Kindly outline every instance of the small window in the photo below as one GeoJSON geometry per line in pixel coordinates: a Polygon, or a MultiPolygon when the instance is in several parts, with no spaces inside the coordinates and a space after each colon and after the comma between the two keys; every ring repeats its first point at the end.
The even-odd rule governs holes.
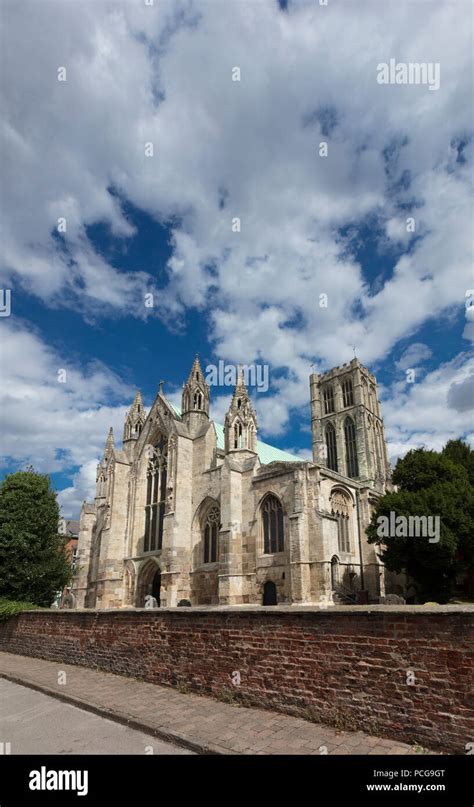
{"type": "Polygon", "coordinates": [[[238,449],[243,447],[242,432],[242,426],[240,422],[237,422],[234,427],[234,449],[238,449]]]}

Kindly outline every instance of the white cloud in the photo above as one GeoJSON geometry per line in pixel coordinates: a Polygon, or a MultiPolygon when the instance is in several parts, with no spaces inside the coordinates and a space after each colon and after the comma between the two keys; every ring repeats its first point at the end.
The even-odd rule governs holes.
{"type": "Polygon", "coordinates": [[[472,415],[474,408],[474,397],[468,397],[472,386],[474,370],[474,359],[465,353],[427,374],[422,381],[414,383],[397,382],[389,389],[383,390],[382,407],[390,457],[392,461],[403,455],[410,449],[423,446],[439,451],[449,439],[457,439],[465,434],[470,442],[472,438],[472,415]]]}
{"type": "MultiPolygon", "coordinates": [[[[121,441],[124,417],[128,406],[117,405],[117,401],[131,402],[134,391],[106,367],[98,362],[92,362],[85,368],[72,364],[64,357],[50,349],[37,334],[29,332],[8,320],[2,320],[2,383],[0,391],[0,409],[2,416],[2,454],[4,463],[12,462],[21,467],[32,463],[39,472],[66,472],[75,466],[80,468],[75,478],[76,492],[69,490],[62,494],[61,501],[65,504],[77,506],[78,496],[93,495],[95,488],[92,471],[102,454],[108,430],[113,425],[118,442],[121,441]],[[65,382],[60,381],[66,370],[65,382]]],[[[76,509],[68,511],[65,515],[78,514],[76,509]]]]}
{"type": "Polygon", "coordinates": [[[406,371],[408,369],[413,369],[417,368],[418,364],[424,362],[432,356],[432,351],[426,344],[415,342],[408,346],[401,356],[399,360],[395,363],[397,368],[402,371],[406,371]]]}
{"type": "MultiPolygon", "coordinates": [[[[99,254],[87,237],[87,226],[102,221],[125,245],[134,232],[111,188],[161,222],[173,222],[173,254],[167,269],[170,283],[156,297],[156,314],[175,321],[190,306],[206,311],[210,338],[218,355],[232,362],[260,360],[271,364],[271,395],[257,400],[261,431],[281,435],[291,414],[307,405],[309,365],[317,354],[317,370],[350,360],[354,344],[361,361],[370,366],[383,360],[400,340],[412,334],[431,317],[441,319],[463,304],[471,279],[471,89],[470,82],[471,38],[464,3],[384,2],[383,14],[370,2],[329,4],[327,9],[310,0],[292,1],[286,13],[279,12],[275,0],[226,3],[175,0],[147,6],[141,1],[89,3],[24,0],[20,5],[7,1],[3,14],[5,57],[12,79],[2,83],[4,178],[3,275],[19,294],[21,285],[52,305],[74,305],[87,317],[104,315],[147,316],[143,294],[155,288],[160,266],[136,266],[134,272],[120,272],[99,254]],[[339,229],[361,224],[381,232],[381,249],[405,248],[390,277],[372,286],[349,251],[339,229]],[[431,93],[426,87],[377,85],[376,66],[392,58],[441,63],[441,89],[431,93]],[[415,238],[405,238],[403,224],[411,204],[416,221],[415,238]],[[60,215],[68,219],[63,241],[51,236],[60,215]],[[57,66],[67,67],[67,82],[57,82],[57,66]],[[317,155],[321,140],[329,142],[328,158],[317,155]],[[241,82],[231,82],[232,68],[240,66],[241,82]],[[241,218],[241,233],[232,232],[231,219],[241,218]],[[145,157],[146,142],[154,143],[154,157],[145,157]],[[463,158],[458,161],[455,143],[463,140],[463,158]],[[319,307],[320,293],[328,294],[328,308],[319,307]],[[335,124],[328,134],[324,121],[335,124]]],[[[14,370],[13,402],[6,401],[11,427],[6,449],[23,460],[34,447],[46,468],[62,465],[47,439],[62,440],[70,460],[86,467],[117,408],[99,406],[113,380],[106,368],[90,368],[97,391],[88,398],[91,380],[72,370],[73,390],[59,394],[52,380],[44,384],[31,361],[24,373],[14,370]],[[17,404],[23,394],[28,401],[33,395],[41,409],[22,421],[17,404]],[[44,418],[57,405],[58,433],[51,439],[44,418]],[[73,429],[80,446],[69,436],[68,405],[77,415],[73,429]]],[[[390,413],[393,445],[404,445],[426,432],[413,412],[431,375],[407,393],[394,390],[390,413]]],[[[446,408],[432,389],[434,402],[422,401],[441,434],[447,433],[446,408]]],[[[53,372],[55,359],[33,340],[40,364],[53,372]]],[[[465,423],[463,413],[449,410],[451,425],[465,423]]]]}

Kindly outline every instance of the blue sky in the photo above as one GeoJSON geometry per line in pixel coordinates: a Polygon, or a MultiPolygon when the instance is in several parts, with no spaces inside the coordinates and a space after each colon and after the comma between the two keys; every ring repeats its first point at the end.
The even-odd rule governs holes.
{"type": "MultiPolygon", "coordinates": [[[[76,516],[82,500],[94,495],[95,467],[110,424],[120,441],[124,413],[137,387],[150,407],[161,379],[175,403],[197,351],[203,363],[259,363],[269,366],[269,392],[252,391],[262,440],[310,457],[308,376],[313,363],[320,372],[350,360],[354,352],[378,377],[391,460],[418,444],[439,449],[448,438],[463,435],[473,445],[472,404],[474,395],[473,322],[465,294],[472,288],[472,87],[469,83],[471,52],[467,3],[386,2],[340,3],[321,7],[313,1],[225,0],[220,3],[176,0],[147,7],[139,0],[119,3],[27,2],[6,4],[2,22],[7,80],[2,82],[4,176],[1,287],[12,290],[12,315],[2,318],[1,404],[3,473],[31,464],[52,475],[65,516],[76,516]],[[391,59],[440,63],[441,87],[432,93],[427,86],[379,86],[376,66],[391,59]],[[328,157],[319,156],[320,142],[328,143],[328,157]],[[328,308],[319,307],[320,293],[328,294],[328,308]],[[415,369],[415,383],[407,383],[406,369],[415,369]],[[58,67],[66,67],[66,82],[58,81],[58,67]],[[407,217],[415,218],[415,232],[407,232],[407,217]],[[60,217],[67,221],[66,232],[57,233],[60,217]],[[66,383],[57,381],[60,369],[68,371],[66,383]],[[143,301],[152,292],[153,309],[143,301]]],[[[212,388],[214,418],[223,421],[231,390],[212,388]]]]}

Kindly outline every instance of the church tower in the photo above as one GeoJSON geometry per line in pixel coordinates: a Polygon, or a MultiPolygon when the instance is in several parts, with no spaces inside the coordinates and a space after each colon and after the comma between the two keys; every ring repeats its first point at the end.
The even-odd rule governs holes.
{"type": "Polygon", "coordinates": [[[224,431],[225,431],[225,452],[245,450],[257,453],[257,423],[256,414],[252,404],[245,384],[243,370],[239,366],[237,381],[230,407],[226,415],[224,431]]]}
{"type": "Polygon", "coordinates": [[[310,375],[313,461],[343,475],[360,481],[383,493],[390,478],[390,469],[386,447],[383,422],[378,398],[376,378],[355,357],[350,363],[321,374],[310,375]]]}
{"type": "Polygon", "coordinates": [[[198,355],[196,354],[191,371],[186,382],[183,386],[181,414],[183,420],[192,431],[199,428],[209,420],[210,388],[206,381],[201,368],[198,355]]]}
{"type": "Polygon", "coordinates": [[[131,407],[125,418],[123,436],[123,447],[127,454],[129,454],[135,442],[138,438],[140,434],[146,419],[146,414],[140,392],[137,391],[131,407]]]}

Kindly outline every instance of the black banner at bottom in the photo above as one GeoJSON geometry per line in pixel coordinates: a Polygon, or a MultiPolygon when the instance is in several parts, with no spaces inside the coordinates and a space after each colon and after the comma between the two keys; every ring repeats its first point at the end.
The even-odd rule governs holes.
{"type": "Polygon", "coordinates": [[[206,798],[231,802],[257,798],[282,800],[284,788],[292,787],[294,801],[299,795],[306,800],[312,791],[315,805],[324,797],[371,805],[385,804],[450,804],[454,807],[472,807],[474,803],[473,776],[473,756],[434,756],[421,754],[412,756],[233,756],[146,756],[0,756],[0,807],[20,807],[24,805],[123,804],[132,797],[134,804],[150,804],[174,792],[179,803],[194,803],[196,799],[206,798]]]}

